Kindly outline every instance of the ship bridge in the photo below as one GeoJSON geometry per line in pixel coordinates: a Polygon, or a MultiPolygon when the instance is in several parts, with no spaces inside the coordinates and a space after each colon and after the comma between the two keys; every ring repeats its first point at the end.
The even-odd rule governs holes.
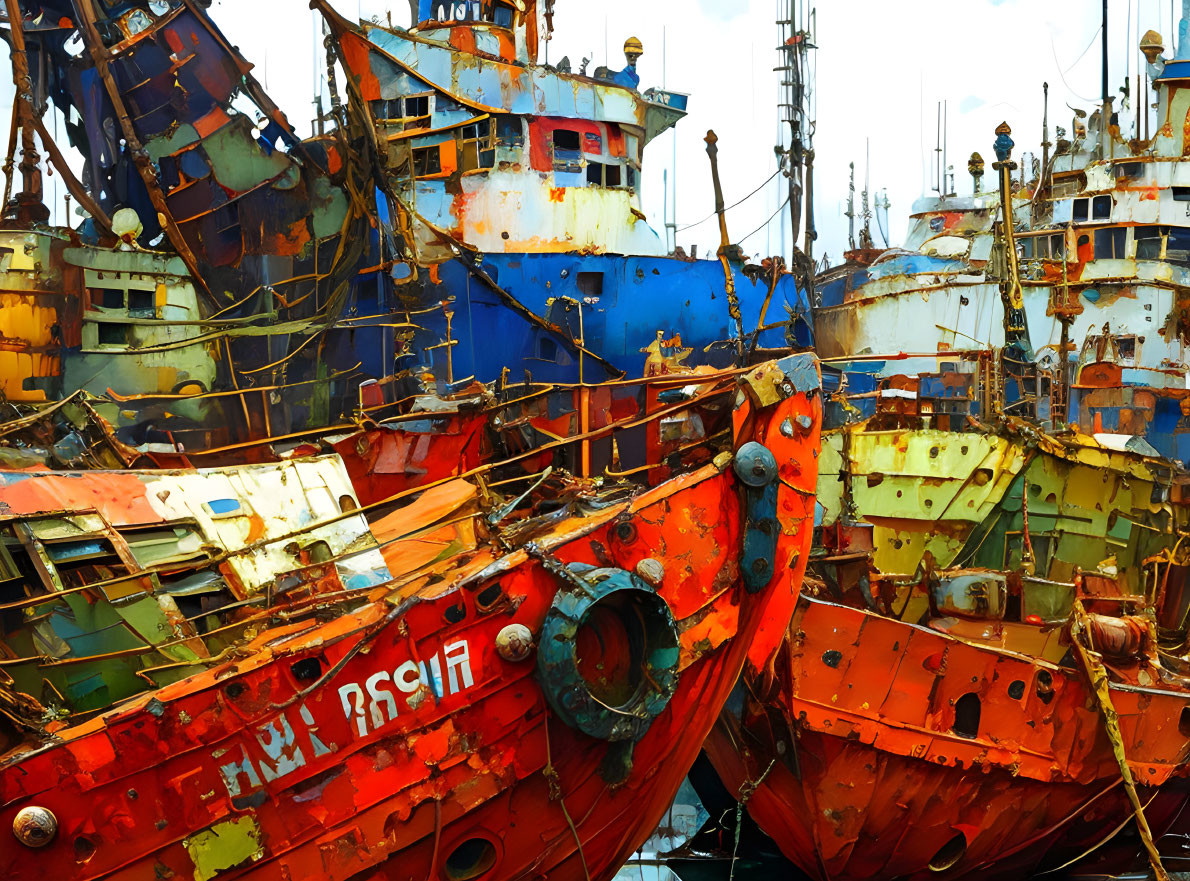
{"type": "Polygon", "coordinates": [[[663,239],[646,223],[639,197],[644,146],[686,115],[686,94],[651,89],[641,93],[635,64],[645,50],[634,37],[625,42],[626,67],[618,72],[600,68],[591,76],[536,62],[538,15],[536,3],[525,0],[418,0],[417,25],[409,30],[363,22],[360,27],[339,28],[339,48],[370,115],[388,181],[386,189],[402,201],[412,217],[421,259],[434,262],[450,258],[450,249],[442,246],[443,236],[487,253],[584,252],[649,256],[665,254],[663,239]]]}

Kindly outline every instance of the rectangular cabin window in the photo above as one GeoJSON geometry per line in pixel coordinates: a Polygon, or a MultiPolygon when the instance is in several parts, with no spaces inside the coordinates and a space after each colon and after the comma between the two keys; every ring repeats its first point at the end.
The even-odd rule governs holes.
{"type": "Polygon", "coordinates": [[[495,141],[497,145],[522,147],[524,143],[523,121],[520,117],[511,115],[496,116],[496,130],[495,141]]]}
{"type": "Polygon", "coordinates": [[[1049,236],[1050,258],[1056,260],[1062,260],[1065,255],[1065,235],[1061,233],[1049,236]]]}
{"type": "Polygon", "coordinates": [[[457,22],[470,21],[487,22],[500,27],[512,29],[515,19],[513,6],[500,0],[493,2],[489,0],[435,0],[431,8],[431,19],[442,22],[453,21],[457,22]]]}
{"type": "Polygon", "coordinates": [[[377,122],[401,123],[404,130],[430,128],[433,94],[427,94],[401,97],[389,100],[380,100],[372,102],[372,109],[377,122]]]}
{"type": "Polygon", "coordinates": [[[465,125],[460,131],[460,137],[458,141],[459,157],[458,167],[462,172],[493,168],[495,163],[490,133],[491,129],[487,122],[480,124],[465,125]]]}
{"type": "Polygon", "coordinates": [[[1134,335],[1122,335],[1115,337],[1117,349],[1121,358],[1128,360],[1135,360],[1137,337],[1134,335]]]}
{"type": "Polygon", "coordinates": [[[587,182],[589,186],[611,188],[621,187],[621,169],[619,165],[606,164],[588,160],[586,166],[587,182]]]}
{"type": "Polygon", "coordinates": [[[1176,201],[1190,201],[1190,187],[1181,187],[1176,186],[1171,187],[1173,199],[1176,201]]]}
{"type": "Polygon", "coordinates": [[[1082,198],[1073,200],[1072,213],[1072,219],[1075,221],[1086,221],[1088,217],[1089,200],[1085,198],[1082,198]]]}
{"type": "Polygon", "coordinates": [[[1110,195],[1095,196],[1092,203],[1092,220],[1109,220],[1111,216],[1112,198],[1110,195]]]}
{"type": "Polygon", "coordinates": [[[98,305],[105,309],[114,309],[123,310],[125,306],[125,290],[103,289],[93,292],[93,302],[96,297],[99,301],[98,305]]]}
{"type": "Polygon", "coordinates": [[[1144,173],[1145,164],[1140,162],[1126,162],[1124,163],[1117,163],[1113,168],[1113,172],[1116,179],[1130,180],[1134,181],[1140,179],[1144,173]]]}
{"type": "Polygon", "coordinates": [[[155,291],[140,291],[134,290],[128,292],[128,314],[130,318],[157,319],[156,300],[155,291]]]}
{"type": "Polygon", "coordinates": [[[118,346],[122,347],[127,346],[127,326],[122,324],[100,323],[97,326],[97,341],[99,346],[118,346]]]}
{"type": "Polygon", "coordinates": [[[511,29],[514,24],[514,11],[512,7],[500,2],[496,2],[492,8],[492,22],[495,26],[511,29]]]}
{"type": "Polygon", "coordinates": [[[1175,227],[1170,227],[1166,252],[1166,261],[1182,265],[1190,265],[1190,229],[1175,227]]]}
{"type": "Polygon", "coordinates": [[[1147,227],[1137,227],[1133,230],[1136,244],[1136,260],[1160,260],[1166,232],[1162,227],[1149,226],[1147,227]]]}
{"type": "Polygon", "coordinates": [[[555,171],[577,173],[581,171],[582,156],[580,136],[578,132],[569,130],[558,129],[553,132],[553,143],[554,167],[555,171]]]}
{"type": "Polygon", "coordinates": [[[431,147],[414,148],[412,152],[415,177],[425,177],[440,174],[442,170],[440,148],[436,145],[431,147]]]}
{"type": "Polygon", "coordinates": [[[1107,228],[1097,230],[1094,235],[1094,251],[1096,260],[1111,259],[1124,259],[1126,255],[1125,250],[1126,230],[1122,228],[1107,228]]]}

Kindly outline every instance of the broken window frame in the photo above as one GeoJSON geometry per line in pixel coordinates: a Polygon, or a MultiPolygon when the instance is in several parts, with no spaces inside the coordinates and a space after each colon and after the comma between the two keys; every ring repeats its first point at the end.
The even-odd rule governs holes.
{"type": "Polygon", "coordinates": [[[1169,262],[1184,266],[1190,266],[1190,228],[1170,226],[1168,230],[1163,259],[1169,262]]]}
{"type": "Polygon", "coordinates": [[[442,166],[440,145],[435,144],[431,146],[411,148],[411,165],[415,179],[432,178],[440,176],[443,172],[442,166]]]}
{"type": "Polygon", "coordinates": [[[1169,228],[1164,226],[1138,226],[1133,229],[1134,247],[1133,252],[1136,260],[1155,261],[1164,260],[1168,241],[1169,228]],[[1155,243],[1155,247],[1149,243],[1155,243]]]}
{"type": "Polygon", "coordinates": [[[432,118],[436,105],[436,95],[432,90],[386,100],[382,99],[372,102],[372,110],[376,125],[400,127],[404,131],[427,129],[432,127],[432,118]]]}
{"type": "Polygon", "coordinates": [[[459,129],[456,141],[457,155],[457,167],[461,173],[486,172],[495,167],[495,154],[494,139],[495,121],[491,119],[465,125],[459,129]]]}

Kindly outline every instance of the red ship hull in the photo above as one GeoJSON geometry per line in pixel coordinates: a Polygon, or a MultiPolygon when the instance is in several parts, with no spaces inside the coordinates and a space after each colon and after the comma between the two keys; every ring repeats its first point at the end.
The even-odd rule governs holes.
{"type": "MultiPolygon", "coordinates": [[[[237,878],[322,881],[345,879],[594,879],[610,877],[655,827],[692,762],[746,660],[762,665],[783,637],[810,548],[821,402],[801,375],[784,401],[743,399],[736,411],[737,444],[751,438],[769,446],[780,466],[774,489],[778,527],[767,583],[745,587],[753,497],[731,470],[713,464],[592,512],[527,522],[503,554],[484,547],[430,562],[375,593],[367,605],[323,623],[295,623],[262,633],[230,662],[158,690],[83,724],[58,732],[56,741],[30,754],[10,756],[0,769],[0,826],[32,806],[52,811],[60,827],[42,849],[12,844],[0,851],[0,873],[7,879],[237,878]],[[661,572],[655,590],[676,621],[676,687],[640,735],[613,743],[573,728],[555,709],[570,687],[529,659],[510,660],[497,645],[509,625],[525,625],[539,642],[576,563],[602,573],[661,572]]],[[[631,617],[584,617],[573,651],[584,688],[618,682],[626,657],[634,657],[631,617]]],[[[642,666],[649,681],[666,671],[642,666]]]]}

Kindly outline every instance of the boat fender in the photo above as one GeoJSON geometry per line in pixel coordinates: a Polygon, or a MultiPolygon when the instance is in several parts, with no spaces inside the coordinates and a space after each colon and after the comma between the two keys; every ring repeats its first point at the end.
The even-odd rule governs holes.
{"type": "Polygon", "coordinates": [[[772,580],[775,573],[775,558],[780,527],[777,517],[777,503],[779,483],[778,465],[773,453],[760,443],[750,442],[741,447],[735,456],[734,469],[744,488],[746,512],[742,559],[742,577],[746,590],[752,594],[760,593],[772,580]]]}
{"type": "Polygon", "coordinates": [[[641,739],[675,694],[679,673],[680,637],[675,619],[665,600],[638,575],[616,568],[596,568],[581,564],[567,566],[568,573],[547,614],[538,640],[537,671],[546,699],[556,714],[569,726],[592,737],[611,742],[635,742],[641,739]]]}

